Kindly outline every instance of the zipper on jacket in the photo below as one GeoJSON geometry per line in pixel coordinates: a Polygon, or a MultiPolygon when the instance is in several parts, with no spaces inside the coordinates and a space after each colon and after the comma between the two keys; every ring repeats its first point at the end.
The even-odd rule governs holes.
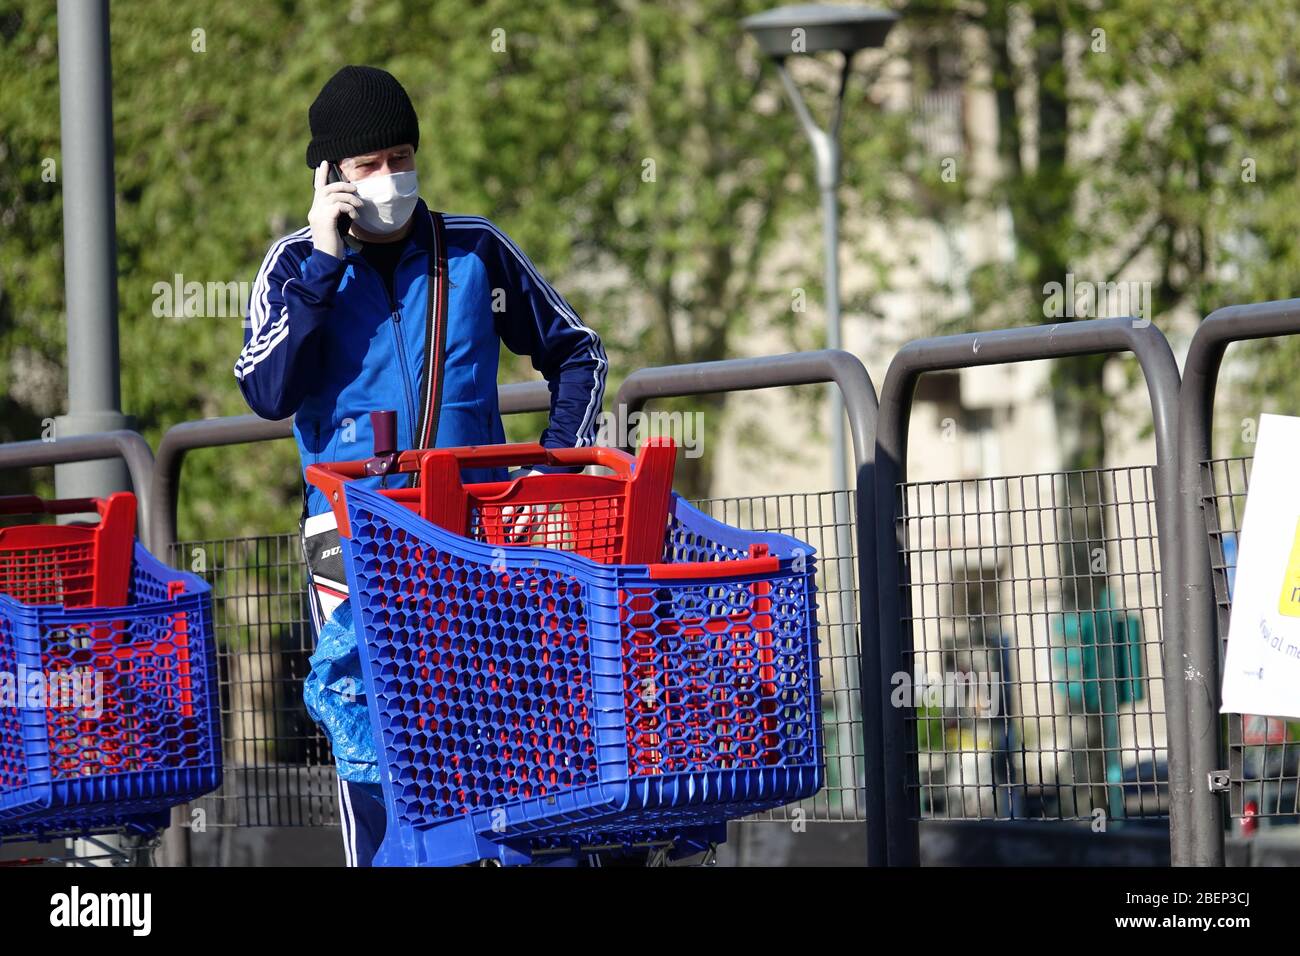
{"type": "Polygon", "coordinates": [[[412,446],[419,438],[413,434],[418,427],[418,421],[416,417],[416,403],[412,393],[407,354],[401,330],[401,314],[399,309],[393,307],[390,313],[391,325],[402,370],[401,376],[407,404],[410,427],[412,435],[412,446]]]}
{"type": "MultiPolygon", "coordinates": [[[[389,314],[394,341],[401,367],[401,376],[412,437],[411,442],[412,446],[419,437],[414,434],[419,425],[416,415],[417,403],[413,393],[408,356],[400,326],[402,319],[400,310],[393,296],[384,288],[384,294],[390,309],[389,314]]],[[[350,258],[362,264],[371,271],[376,271],[365,259],[363,255],[358,254],[350,258]]],[[[394,284],[397,277],[394,272],[394,284]]]]}

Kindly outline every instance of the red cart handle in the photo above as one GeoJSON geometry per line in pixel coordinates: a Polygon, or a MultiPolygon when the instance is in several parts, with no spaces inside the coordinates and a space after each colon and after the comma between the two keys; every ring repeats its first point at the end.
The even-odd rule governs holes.
{"type": "Polygon", "coordinates": [[[780,572],[780,559],[770,554],[770,549],[765,543],[750,544],[748,558],[729,559],[724,562],[714,561],[704,561],[673,563],[652,563],[646,566],[649,578],[660,580],[693,580],[724,572],[728,575],[750,575],[754,574],[773,575],[780,572]]]}
{"type": "MultiPolygon", "coordinates": [[[[576,448],[547,448],[537,443],[515,443],[484,446],[467,446],[438,449],[415,449],[401,452],[390,470],[403,473],[418,472],[425,458],[434,452],[453,455],[461,468],[514,467],[539,464],[562,466],[582,466],[595,465],[607,467],[622,475],[630,475],[634,470],[635,458],[619,450],[600,446],[576,448]]],[[[327,493],[338,483],[329,482],[329,478],[350,479],[366,477],[368,461],[317,463],[306,470],[307,480],[327,493]]]]}
{"type": "MultiPolygon", "coordinates": [[[[341,534],[346,537],[350,535],[344,504],[346,483],[350,480],[373,476],[378,473],[421,473],[426,496],[432,494],[425,479],[426,473],[448,467],[454,469],[497,467],[519,467],[538,464],[580,467],[594,465],[609,468],[620,478],[631,481],[635,479],[637,459],[620,450],[601,446],[570,448],[547,448],[538,443],[509,444],[432,449],[415,449],[363,461],[320,463],[307,466],[305,479],[322,491],[335,514],[341,534]],[[373,466],[376,461],[383,461],[384,469],[377,473],[373,466]]],[[[667,453],[670,459],[675,457],[675,444],[671,438],[657,438],[643,442],[642,451],[651,446],[656,457],[667,453]]],[[[656,507],[667,508],[667,489],[671,487],[671,467],[668,468],[662,503],[656,500],[656,507]]],[[[425,500],[420,512],[431,519],[432,506],[425,500]]]]}
{"type": "MultiPolygon", "coordinates": [[[[389,472],[409,473],[421,471],[424,460],[432,454],[453,456],[460,468],[506,467],[539,464],[574,466],[596,465],[610,468],[619,475],[630,476],[635,469],[635,458],[619,450],[600,446],[576,448],[547,448],[537,443],[517,443],[487,446],[471,446],[426,450],[409,450],[400,453],[389,472]]],[[[305,473],[306,480],[324,493],[332,505],[342,502],[342,488],[346,481],[369,476],[369,460],[345,462],[319,463],[308,466],[305,473]]]]}

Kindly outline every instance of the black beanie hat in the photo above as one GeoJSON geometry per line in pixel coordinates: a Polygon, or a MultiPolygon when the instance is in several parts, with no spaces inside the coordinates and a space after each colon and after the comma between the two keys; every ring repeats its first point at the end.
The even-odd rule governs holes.
{"type": "Polygon", "coordinates": [[[418,149],[419,130],[417,116],[407,93],[398,81],[387,71],[369,66],[344,66],[328,80],[309,109],[309,121],[312,138],[306,152],[307,166],[314,168],[324,161],[337,162],[343,159],[407,143],[418,149]]]}

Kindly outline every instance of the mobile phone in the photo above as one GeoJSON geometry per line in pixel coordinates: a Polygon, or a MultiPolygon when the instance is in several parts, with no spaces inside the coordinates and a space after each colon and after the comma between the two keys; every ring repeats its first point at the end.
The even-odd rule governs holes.
{"type": "MultiPolygon", "coordinates": [[[[352,219],[345,213],[341,213],[336,220],[336,227],[342,240],[346,243],[352,219]]],[[[337,164],[330,162],[327,168],[326,184],[345,181],[340,169],[337,164]]]]}

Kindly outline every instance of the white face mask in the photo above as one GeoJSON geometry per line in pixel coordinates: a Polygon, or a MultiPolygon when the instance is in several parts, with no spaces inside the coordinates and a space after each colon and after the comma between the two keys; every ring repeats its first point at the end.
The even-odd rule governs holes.
{"type": "Polygon", "coordinates": [[[402,228],[413,213],[418,195],[417,173],[412,170],[383,175],[373,175],[355,182],[357,194],[362,201],[356,221],[363,229],[376,234],[389,234],[402,228]]]}

